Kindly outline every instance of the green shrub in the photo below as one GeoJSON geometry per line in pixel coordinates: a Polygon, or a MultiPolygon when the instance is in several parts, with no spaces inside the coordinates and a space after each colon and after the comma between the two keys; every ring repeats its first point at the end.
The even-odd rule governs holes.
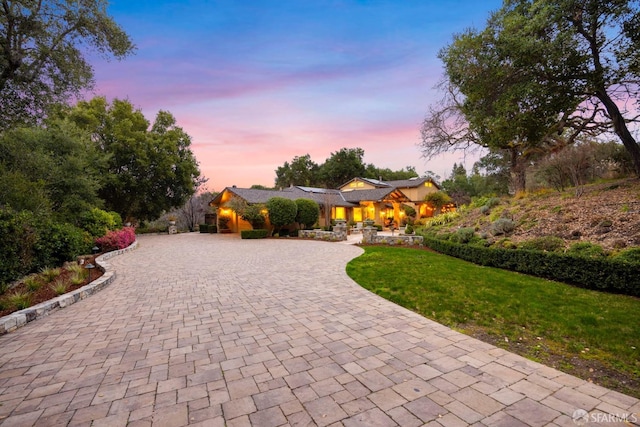
{"type": "Polygon", "coordinates": [[[310,199],[301,198],[294,201],[297,207],[297,212],[295,220],[297,222],[304,228],[310,227],[318,221],[320,213],[320,209],[318,203],[310,199]]]}
{"type": "Polygon", "coordinates": [[[492,223],[490,228],[491,232],[494,236],[503,235],[511,233],[515,229],[515,225],[513,221],[507,218],[499,218],[492,223]]]}
{"type": "Polygon", "coordinates": [[[39,238],[41,226],[40,221],[33,213],[25,211],[17,212],[7,208],[0,208],[0,249],[0,283],[10,282],[31,272],[38,271],[36,270],[42,266],[38,266],[36,250],[35,246],[39,238]]]}
{"type": "Polygon", "coordinates": [[[241,233],[241,238],[244,239],[259,239],[266,238],[270,232],[266,229],[253,229],[251,230],[242,230],[241,233]]]}
{"type": "Polygon", "coordinates": [[[556,236],[544,236],[536,238],[521,243],[520,248],[526,250],[536,250],[549,252],[553,252],[562,251],[565,246],[563,239],[556,236]]]}
{"type": "Polygon", "coordinates": [[[573,255],[586,257],[591,258],[603,258],[607,256],[607,254],[604,249],[600,246],[589,242],[579,242],[575,243],[568,248],[567,253],[573,255]]]}
{"type": "Polygon", "coordinates": [[[119,214],[115,212],[109,212],[96,208],[92,208],[91,210],[84,212],[80,218],[80,224],[82,228],[95,238],[104,236],[107,232],[118,228],[118,222],[122,227],[122,221],[119,214]]]}
{"type": "Polygon", "coordinates": [[[446,193],[442,191],[437,191],[432,193],[428,193],[424,198],[424,202],[425,201],[434,208],[436,214],[439,214],[441,212],[442,208],[453,202],[453,199],[446,193]]]}
{"type": "Polygon", "coordinates": [[[216,225],[209,225],[208,228],[208,233],[213,234],[217,233],[218,231],[218,229],[216,225]]]}
{"type": "Polygon", "coordinates": [[[405,230],[405,234],[413,234],[414,232],[414,228],[410,223],[406,226],[405,230]]]}
{"type": "Polygon", "coordinates": [[[622,251],[615,255],[614,258],[615,260],[630,263],[640,264],[640,248],[636,247],[634,248],[630,248],[622,251]]]}
{"type": "Polygon", "coordinates": [[[284,226],[295,222],[298,209],[296,203],[292,200],[281,197],[273,197],[267,201],[267,208],[271,225],[277,230],[284,226]]]}
{"type": "Polygon", "coordinates": [[[209,225],[207,224],[199,224],[199,232],[202,233],[208,233],[208,229],[209,225]]]}
{"type": "Polygon", "coordinates": [[[253,205],[249,205],[243,208],[240,215],[242,219],[250,223],[253,229],[263,229],[266,223],[266,218],[263,212],[265,210],[265,206],[261,204],[255,204],[253,205]]]}
{"type": "Polygon", "coordinates": [[[167,225],[155,224],[144,224],[141,226],[136,228],[136,234],[148,234],[163,233],[167,233],[168,231],[168,227],[167,225]]]}
{"type": "Polygon", "coordinates": [[[445,225],[452,222],[456,219],[460,217],[459,212],[448,212],[435,216],[431,218],[424,219],[423,224],[427,227],[434,226],[445,225]]]}
{"type": "Polygon", "coordinates": [[[489,248],[473,245],[465,245],[433,238],[425,238],[423,244],[436,251],[482,265],[506,269],[549,279],[577,285],[585,288],[616,293],[621,293],[633,296],[640,296],[640,277],[637,273],[639,265],[614,258],[587,258],[566,253],[534,251],[517,249],[513,250],[498,248],[489,248]]]}
{"type": "Polygon", "coordinates": [[[517,244],[507,238],[503,238],[495,242],[493,245],[494,248],[511,249],[517,249],[517,244]]]}
{"type": "Polygon", "coordinates": [[[46,229],[41,230],[39,239],[36,245],[36,250],[38,254],[38,265],[62,265],[64,262],[74,260],[80,255],[90,253],[92,245],[91,238],[87,232],[71,224],[70,223],[49,223],[46,229]]]}
{"type": "Polygon", "coordinates": [[[475,234],[475,229],[470,227],[462,228],[457,230],[451,238],[451,240],[456,242],[465,244],[470,242],[473,238],[475,234]]]}

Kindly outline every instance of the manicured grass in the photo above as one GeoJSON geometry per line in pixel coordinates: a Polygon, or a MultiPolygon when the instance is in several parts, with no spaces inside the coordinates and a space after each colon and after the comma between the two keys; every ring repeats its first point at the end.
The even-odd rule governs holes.
{"type": "Polygon", "coordinates": [[[497,269],[479,266],[454,258],[424,250],[397,247],[365,246],[365,253],[348,264],[346,273],[363,287],[389,300],[445,325],[509,349],[530,358],[622,392],[640,397],[640,299],[626,296],[609,294],[583,289],[560,283],[497,269]]]}

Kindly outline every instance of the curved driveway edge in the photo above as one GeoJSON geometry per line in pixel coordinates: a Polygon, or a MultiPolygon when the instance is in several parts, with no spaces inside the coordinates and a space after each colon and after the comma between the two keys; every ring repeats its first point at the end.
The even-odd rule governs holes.
{"type": "Polygon", "coordinates": [[[39,304],[15,312],[0,318],[0,335],[6,334],[24,326],[28,323],[46,316],[59,309],[62,309],[90,296],[112,283],[116,277],[116,273],[111,268],[107,260],[113,257],[127,252],[137,247],[137,241],[126,248],[109,252],[102,255],[96,258],[96,263],[98,267],[103,269],[103,275],[84,286],[80,288],[39,304]]]}
{"type": "Polygon", "coordinates": [[[241,240],[235,235],[194,234],[139,237],[140,248],[110,261],[119,278],[102,292],[0,338],[0,426],[278,426],[282,425],[391,426],[497,426],[570,426],[615,416],[639,423],[640,403],[637,399],[594,385],[461,334],[378,297],[358,286],[345,273],[345,264],[363,251],[354,245],[295,240],[241,240]]]}

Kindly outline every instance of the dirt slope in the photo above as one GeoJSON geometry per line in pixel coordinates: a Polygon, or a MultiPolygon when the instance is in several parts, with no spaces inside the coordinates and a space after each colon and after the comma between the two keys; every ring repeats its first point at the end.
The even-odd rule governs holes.
{"type": "Polygon", "coordinates": [[[636,246],[640,246],[640,179],[634,178],[589,185],[582,188],[579,197],[575,188],[562,192],[547,190],[519,197],[503,198],[498,205],[483,213],[479,208],[463,210],[461,219],[453,223],[448,231],[454,231],[461,227],[474,227],[478,233],[486,235],[489,240],[496,241],[506,236],[493,236],[491,232],[491,223],[500,217],[512,219],[516,226],[515,230],[506,237],[515,243],[542,236],[557,236],[563,239],[568,246],[575,242],[592,242],[610,250],[636,246]]]}

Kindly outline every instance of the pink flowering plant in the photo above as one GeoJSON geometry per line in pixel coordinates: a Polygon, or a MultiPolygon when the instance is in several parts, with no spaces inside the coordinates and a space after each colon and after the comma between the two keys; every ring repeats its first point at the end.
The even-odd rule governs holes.
{"type": "Polygon", "coordinates": [[[134,227],[125,227],[119,230],[110,231],[104,236],[96,239],[96,245],[100,248],[102,252],[106,252],[114,250],[123,249],[131,245],[136,239],[134,227]]]}

